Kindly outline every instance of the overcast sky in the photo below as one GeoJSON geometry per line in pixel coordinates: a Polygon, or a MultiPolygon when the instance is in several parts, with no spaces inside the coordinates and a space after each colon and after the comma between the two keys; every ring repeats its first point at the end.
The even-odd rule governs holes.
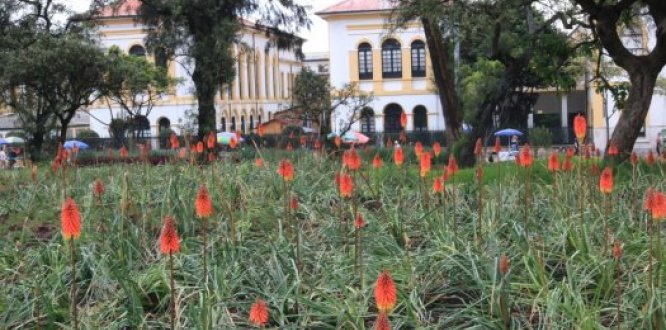
{"type": "MultiPolygon", "coordinates": [[[[310,11],[310,18],[313,24],[310,31],[304,30],[299,33],[302,37],[308,40],[304,46],[304,52],[308,53],[313,52],[324,52],[328,51],[328,30],[326,22],[321,19],[313,13],[321,10],[341,1],[343,0],[296,0],[301,3],[309,5],[312,7],[310,11]]],[[[91,0],[71,0],[66,2],[74,11],[82,11],[88,9],[91,0]]]]}

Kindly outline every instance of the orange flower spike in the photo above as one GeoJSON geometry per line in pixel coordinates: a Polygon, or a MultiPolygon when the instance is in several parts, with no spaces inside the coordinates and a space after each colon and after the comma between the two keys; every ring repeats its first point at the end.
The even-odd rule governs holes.
{"type": "Polygon", "coordinates": [[[404,156],[402,148],[399,147],[394,149],[394,162],[397,166],[401,166],[403,164],[404,160],[404,156]]]}
{"type": "Polygon", "coordinates": [[[315,151],[316,150],[322,149],[321,148],[321,142],[318,140],[316,140],[314,144],[315,151]]]}
{"type": "Polygon", "coordinates": [[[99,198],[105,193],[105,187],[103,182],[98,178],[94,183],[93,188],[93,193],[94,197],[99,198]]]}
{"type": "Polygon", "coordinates": [[[421,155],[423,152],[423,146],[421,142],[419,141],[417,141],[414,148],[415,154],[417,157],[421,157],[421,155]]]}
{"type": "Polygon", "coordinates": [[[264,163],[262,158],[256,158],[255,160],[255,164],[258,168],[262,168],[264,163]]]}
{"type": "Polygon", "coordinates": [[[623,249],[621,241],[615,240],[613,245],[612,254],[616,262],[620,260],[623,254],[623,249]]]}
{"type": "Polygon", "coordinates": [[[296,196],[292,196],[290,200],[290,209],[293,211],[297,211],[299,207],[299,202],[297,197],[296,196]]]}
{"type": "Polygon", "coordinates": [[[611,140],[608,150],[608,155],[612,156],[616,156],[619,155],[619,150],[616,143],[612,141],[611,140]]]}
{"type": "Polygon", "coordinates": [[[305,136],[301,136],[300,139],[300,145],[303,147],[305,147],[307,143],[307,140],[305,136]]]}
{"type": "Polygon", "coordinates": [[[268,323],[269,317],[269,312],[267,304],[263,299],[257,299],[252,305],[250,309],[249,318],[249,322],[253,325],[257,327],[264,327],[268,323]]]}
{"type": "Polygon", "coordinates": [[[483,146],[481,138],[478,138],[476,142],[474,152],[475,156],[479,157],[482,155],[483,151],[483,146]]]}
{"type": "Polygon", "coordinates": [[[294,139],[295,137],[294,131],[291,131],[289,135],[289,139],[294,139]]]}
{"type": "Polygon", "coordinates": [[[127,158],[128,156],[128,152],[127,148],[123,145],[123,147],[122,145],[119,151],[119,154],[121,158],[127,158]]]}
{"type": "Polygon", "coordinates": [[[343,162],[346,167],[353,171],[354,171],[358,170],[361,166],[361,159],[353,146],[350,150],[346,151],[343,155],[343,162]]]}
{"type": "Polygon", "coordinates": [[[567,155],[566,157],[565,155],[565,159],[562,165],[562,169],[565,173],[566,172],[572,171],[573,168],[572,157],[567,155]]]}
{"type": "Polygon", "coordinates": [[[349,198],[352,197],[353,191],[353,182],[351,176],[346,173],[340,176],[340,193],[341,197],[345,198],[345,197],[349,198]]]}
{"type": "Polygon", "coordinates": [[[178,234],[176,228],[175,224],[175,220],[172,216],[167,216],[164,220],[163,228],[162,229],[160,239],[160,250],[163,254],[167,254],[176,253],[180,251],[180,243],[178,234]]]}
{"type": "Polygon", "coordinates": [[[291,142],[289,141],[286,147],[286,150],[289,152],[293,151],[293,146],[291,142]]]}
{"type": "Polygon", "coordinates": [[[502,150],[500,138],[498,137],[496,137],[494,146],[494,150],[493,150],[498,156],[501,151],[502,150]]]}
{"type": "Polygon", "coordinates": [[[575,152],[574,148],[570,147],[568,147],[566,151],[566,157],[572,157],[574,156],[575,152]]]}
{"type": "Polygon", "coordinates": [[[379,154],[375,154],[374,158],[373,159],[373,168],[378,169],[380,169],[382,166],[382,160],[379,154]]]}
{"type": "Polygon", "coordinates": [[[207,148],[210,150],[215,148],[216,141],[216,137],[214,133],[212,132],[210,132],[207,139],[207,148]]]}
{"type": "Polygon", "coordinates": [[[650,150],[647,155],[646,159],[646,163],[650,166],[652,166],[655,162],[655,158],[653,153],[652,150],[650,150]]]}
{"type": "Polygon", "coordinates": [[[433,152],[436,158],[437,157],[441,154],[441,146],[439,142],[437,140],[433,145],[432,150],[433,148],[433,152]]]}
{"type": "Polygon", "coordinates": [[[387,314],[381,311],[377,318],[375,325],[374,330],[391,330],[391,327],[387,314]]]}
{"type": "Polygon", "coordinates": [[[185,159],[187,155],[187,150],[184,146],[183,148],[180,148],[179,151],[178,155],[180,159],[185,159]]]}
{"type": "Polygon", "coordinates": [[[355,220],[354,224],[356,229],[360,229],[364,227],[366,223],[365,222],[363,217],[361,213],[358,213],[355,220]]]}
{"type": "Polygon", "coordinates": [[[510,268],[510,263],[509,258],[505,255],[504,254],[500,257],[499,262],[499,270],[500,274],[504,276],[505,275],[507,274],[510,268]]]}
{"type": "Polygon", "coordinates": [[[170,136],[170,145],[173,150],[174,148],[174,150],[179,148],[179,140],[176,134],[174,133],[173,132],[170,136]]]}
{"type": "Polygon", "coordinates": [[[663,192],[659,191],[654,193],[653,203],[652,208],[652,217],[654,221],[660,222],[666,218],[666,198],[663,192]]]}
{"type": "Polygon", "coordinates": [[[440,177],[435,178],[435,179],[433,183],[433,192],[436,193],[442,193],[443,191],[443,181],[440,177]]]}
{"type": "Polygon", "coordinates": [[[553,151],[549,157],[548,166],[548,170],[552,172],[556,172],[559,171],[560,167],[559,161],[559,157],[557,153],[558,152],[553,151]]]}
{"type": "Polygon", "coordinates": [[[62,233],[65,240],[75,239],[79,237],[81,232],[81,219],[79,211],[76,202],[69,196],[64,203],[62,207],[61,214],[61,221],[62,233]]]}
{"type": "Polygon", "coordinates": [[[204,149],[204,145],[202,141],[199,141],[196,146],[196,150],[199,154],[203,153],[204,149]]]}
{"type": "Polygon", "coordinates": [[[431,169],[431,157],[430,153],[426,152],[425,152],[421,154],[420,159],[420,176],[423,177],[427,176],[431,169]]]}
{"type": "Polygon", "coordinates": [[[521,150],[519,155],[520,161],[520,165],[524,167],[531,167],[533,163],[533,156],[529,144],[525,144],[523,148],[521,150]]]}
{"type": "Polygon", "coordinates": [[[406,128],[408,119],[407,116],[406,112],[403,111],[401,114],[400,118],[400,122],[401,126],[403,129],[406,128]]]}
{"type": "Polygon", "coordinates": [[[586,118],[580,114],[574,117],[574,131],[575,135],[579,141],[580,142],[582,142],[585,138],[586,134],[587,126],[586,118]]]}
{"type": "Polygon", "coordinates": [[[293,166],[289,160],[281,160],[279,165],[278,172],[280,176],[282,176],[283,180],[288,182],[293,180],[294,178],[294,170],[293,166]]]}
{"type": "Polygon", "coordinates": [[[387,138],[386,147],[387,148],[393,148],[393,141],[389,138],[388,140],[387,138]]]}
{"type": "Polygon", "coordinates": [[[458,165],[455,157],[452,153],[449,157],[449,159],[447,169],[447,173],[449,177],[451,177],[456,174],[458,170],[458,165]]]}
{"type": "Polygon", "coordinates": [[[209,153],[208,156],[208,161],[211,162],[215,161],[215,154],[213,153],[209,153]]]}
{"type": "Polygon", "coordinates": [[[235,149],[237,147],[238,141],[236,138],[232,137],[229,142],[229,144],[230,148],[235,149]]]}
{"type": "Polygon", "coordinates": [[[337,148],[340,148],[341,146],[342,140],[341,142],[341,137],[339,136],[335,136],[334,142],[337,148]]]}
{"type": "Polygon", "coordinates": [[[241,132],[237,130],[235,133],[235,137],[237,141],[240,141],[241,139],[241,132]]]}
{"type": "Polygon", "coordinates": [[[376,283],[374,291],[375,298],[378,310],[382,312],[386,313],[392,310],[395,306],[397,302],[397,296],[395,284],[388,270],[384,270],[379,276],[376,283]]]}
{"type": "Polygon", "coordinates": [[[198,191],[195,203],[195,209],[197,217],[202,218],[209,218],[212,214],[212,201],[210,197],[209,193],[205,185],[201,185],[198,191]]]}
{"type": "Polygon", "coordinates": [[[614,183],[613,182],[613,173],[611,168],[607,166],[603,171],[601,174],[599,183],[600,189],[601,192],[605,194],[611,194],[612,192],[614,183]]]}

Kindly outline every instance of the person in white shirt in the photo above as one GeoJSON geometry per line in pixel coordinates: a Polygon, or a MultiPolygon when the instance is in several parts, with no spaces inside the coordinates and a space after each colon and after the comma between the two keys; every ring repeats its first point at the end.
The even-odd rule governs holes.
{"type": "Polygon", "coordinates": [[[3,147],[1,148],[0,149],[0,168],[4,169],[5,167],[6,169],[6,164],[7,156],[4,149],[6,149],[3,147]]]}

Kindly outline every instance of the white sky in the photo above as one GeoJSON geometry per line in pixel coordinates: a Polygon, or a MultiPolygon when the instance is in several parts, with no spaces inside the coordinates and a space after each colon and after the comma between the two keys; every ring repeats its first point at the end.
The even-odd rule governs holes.
{"type": "MultiPolygon", "coordinates": [[[[313,8],[310,9],[310,17],[312,24],[310,31],[305,30],[298,33],[308,41],[304,44],[304,53],[317,52],[327,52],[329,47],[328,44],[328,28],[327,23],[313,13],[326,8],[343,0],[296,0],[302,4],[309,5],[313,8]]],[[[71,0],[67,2],[71,9],[77,11],[87,10],[91,0],[71,0]]]]}

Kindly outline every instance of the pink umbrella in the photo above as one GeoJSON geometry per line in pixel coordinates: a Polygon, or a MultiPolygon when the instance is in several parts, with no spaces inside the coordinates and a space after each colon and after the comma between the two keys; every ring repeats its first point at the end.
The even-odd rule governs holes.
{"type": "Polygon", "coordinates": [[[349,131],[351,132],[346,132],[342,138],[343,142],[349,144],[364,144],[368,142],[369,142],[370,138],[362,133],[349,131]]]}

